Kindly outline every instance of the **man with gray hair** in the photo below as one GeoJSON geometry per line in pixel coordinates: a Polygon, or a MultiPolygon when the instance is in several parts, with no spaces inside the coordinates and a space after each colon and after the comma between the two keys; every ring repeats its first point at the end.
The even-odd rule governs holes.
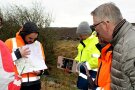
{"type": "Polygon", "coordinates": [[[111,90],[134,90],[135,88],[135,36],[134,38],[135,33],[135,29],[132,24],[127,21],[124,19],[123,18],[120,9],[113,3],[104,3],[96,8],[95,10],[91,12],[91,14],[93,17],[93,26],[95,29],[99,37],[100,37],[105,41],[112,44],[113,48],[112,64],[111,69],[111,90]]]}

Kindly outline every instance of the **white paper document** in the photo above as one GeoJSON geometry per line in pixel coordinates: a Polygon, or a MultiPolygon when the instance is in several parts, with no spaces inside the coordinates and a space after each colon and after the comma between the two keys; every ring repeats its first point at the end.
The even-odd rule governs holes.
{"type": "Polygon", "coordinates": [[[35,71],[40,70],[47,69],[47,67],[44,61],[44,59],[42,53],[41,47],[38,46],[37,48],[37,44],[40,44],[38,43],[33,43],[35,44],[30,44],[23,47],[24,48],[29,47],[30,51],[31,51],[30,54],[29,56],[28,54],[28,58],[21,58],[15,61],[15,63],[17,67],[18,73],[21,74],[35,71]]]}

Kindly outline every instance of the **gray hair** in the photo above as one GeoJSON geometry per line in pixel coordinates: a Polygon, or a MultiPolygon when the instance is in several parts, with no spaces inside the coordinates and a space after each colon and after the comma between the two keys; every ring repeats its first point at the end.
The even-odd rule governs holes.
{"type": "Polygon", "coordinates": [[[106,19],[108,19],[115,24],[118,24],[123,18],[120,10],[114,3],[110,2],[111,3],[105,3],[99,6],[93,11],[92,10],[91,15],[97,17],[98,20],[102,21],[106,19]]]}

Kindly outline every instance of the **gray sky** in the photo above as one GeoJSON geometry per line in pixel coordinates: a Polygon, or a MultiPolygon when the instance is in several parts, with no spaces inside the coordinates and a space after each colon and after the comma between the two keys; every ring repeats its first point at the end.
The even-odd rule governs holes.
{"type": "Polygon", "coordinates": [[[90,12],[96,8],[98,6],[103,3],[108,2],[114,2],[120,9],[122,13],[124,18],[128,20],[129,22],[134,23],[135,23],[135,1],[133,0],[0,0],[1,2],[0,8],[1,7],[5,7],[9,5],[10,3],[10,5],[14,4],[26,6],[28,7],[32,5],[32,2],[41,2],[42,6],[44,7],[46,11],[52,13],[52,17],[54,18],[54,22],[52,23],[51,24],[52,27],[77,27],[80,22],[83,21],[87,21],[90,23],[88,24],[93,24],[92,22],[92,18],[90,14],[90,12]]]}

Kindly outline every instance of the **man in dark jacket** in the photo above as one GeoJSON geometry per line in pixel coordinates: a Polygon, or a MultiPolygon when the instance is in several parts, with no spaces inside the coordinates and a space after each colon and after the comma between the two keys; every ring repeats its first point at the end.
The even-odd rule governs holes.
{"type": "Polygon", "coordinates": [[[93,26],[97,32],[99,37],[100,37],[105,41],[112,44],[113,48],[113,53],[111,71],[111,90],[134,90],[135,88],[135,36],[134,38],[135,33],[135,29],[132,24],[127,21],[124,19],[123,18],[121,12],[117,6],[113,3],[106,3],[99,6],[93,11],[92,10],[91,14],[93,17],[93,21],[94,25],[93,26]]]}

